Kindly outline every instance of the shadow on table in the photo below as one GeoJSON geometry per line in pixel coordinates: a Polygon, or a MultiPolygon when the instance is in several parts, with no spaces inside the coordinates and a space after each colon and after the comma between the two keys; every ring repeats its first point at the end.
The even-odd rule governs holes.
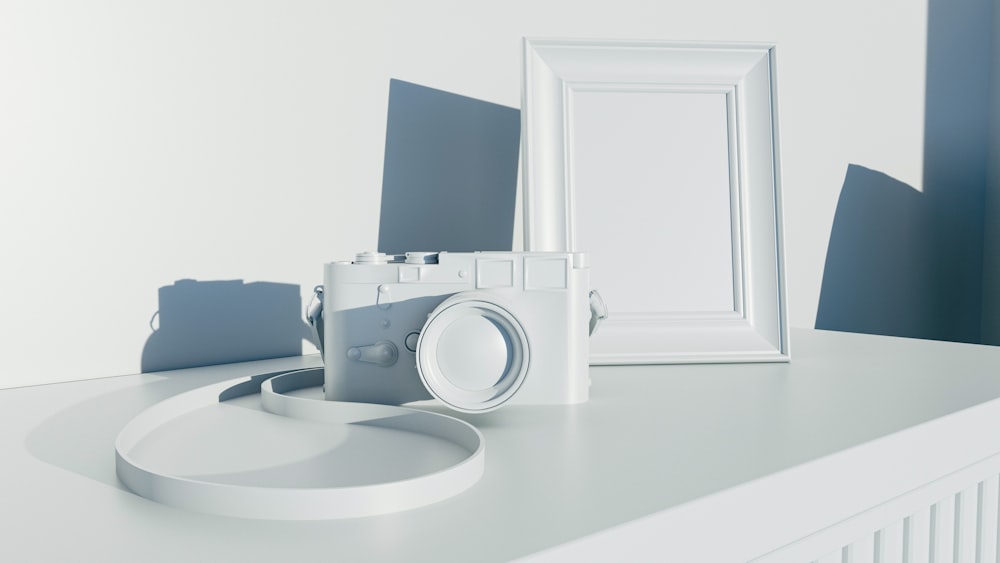
{"type": "Polygon", "coordinates": [[[164,378],[158,381],[139,380],[131,387],[107,393],[87,399],[60,411],[46,419],[28,434],[25,444],[28,451],[39,460],[116,488],[127,490],[117,479],[115,465],[115,441],[119,433],[131,419],[153,404],[182,392],[233,377],[231,372],[214,376],[193,378],[179,377],[164,378]]]}

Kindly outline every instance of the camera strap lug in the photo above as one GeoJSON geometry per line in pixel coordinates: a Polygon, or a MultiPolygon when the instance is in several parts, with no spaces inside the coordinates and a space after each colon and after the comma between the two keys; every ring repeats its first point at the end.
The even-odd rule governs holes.
{"type": "Polygon", "coordinates": [[[382,284],[377,287],[376,305],[378,308],[384,310],[389,308],[392,303],[392,296],[390,292],[390,286],[386,284],[382,284]]]}
{"type": "Polygon", "coordinates": [[[601,321],[602,321],[608,317],[608,311],[605,302],[596,289],[589,292],[589,301],[591,316],[589,326],[589,334],[591,335],[595,332],[601,321]]]}
{"type": "Polygon", "coordinates": [[[324,345],[323,298],[324,285],[318,285],[313,288],[313,295],[306,310],[306,319],[312,330],[317,342],[317,346],[321,355],[321,359],[325,359],[324,352],[324,345]]]}

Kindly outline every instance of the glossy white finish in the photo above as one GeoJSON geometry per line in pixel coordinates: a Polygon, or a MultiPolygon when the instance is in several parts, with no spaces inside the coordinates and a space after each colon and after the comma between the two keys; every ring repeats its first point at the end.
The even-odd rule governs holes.
{"type": "MultiPolygon", "coordinates": [[[[155,404],[138,415],[124,427],[115,442],[116,475],[129,489],[148,499],[187,510],[233,517],[276,520],[306,520],[362,517],[408,510],[440,501],[467,490],[482,477],[486,448],[481,433],[468,423],[447,416],[393,406],[326,401],[318,386],[310,395],[293,397],[273,392],[272,380],[264,381],[261,394],[240,401],[242,409],[220,398],[252,383],[251,378],[238,378],[189,391],[155,404]],[[248,432],[261,435],[258,445],[249,450],[239,442],[248,432]],[[302,441],[324,435],[313,447],[303,446],[302,441]],[[368,456],[349,446],[360,439],[368,456]],[[263,416],[252,408],[263,397],[263,416]]],[[[289,381],[303,375],[321,385],[322,368],[276,376],[289,381]]]]}
{"type": "Polygon", "coordinates": [[[591,341],[591,364],[787,361],[789,356],[783,270],[780,188],[773,47],[765,45],[525,39],[522,114],[525,249],[587,251],[592,260],[592,285],[604,296],[610,315],[591,341]]]}

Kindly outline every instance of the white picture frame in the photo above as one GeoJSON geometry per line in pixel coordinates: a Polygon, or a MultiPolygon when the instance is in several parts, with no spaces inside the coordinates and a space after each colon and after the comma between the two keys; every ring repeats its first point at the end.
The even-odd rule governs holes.
{"type": "Polygon", "coordinates": [[[603,296],[610,314],[591,338],[591,364],[637,364],[789,361],[789,349],[783,257],[774,45],[753,44],[545,39],[523,39],[522,130],[525,250],[536,251],[580,251],[590,255],[592,287],[603,296]]]}

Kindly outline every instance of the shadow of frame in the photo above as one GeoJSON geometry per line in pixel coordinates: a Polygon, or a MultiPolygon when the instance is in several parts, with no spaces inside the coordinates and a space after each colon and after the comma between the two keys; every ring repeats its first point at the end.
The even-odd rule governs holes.
{"type": "Polygon", "coordinates": [[[976,343],[982,341],[983,287],[984,215],[987,182],[989,137],[991,50],[994,3],[990,0],[929,0],[928,11],[923,194],[881,173],[851,164],[846,175],[831,234],[815,326],[824,329],[976,343]]]}

